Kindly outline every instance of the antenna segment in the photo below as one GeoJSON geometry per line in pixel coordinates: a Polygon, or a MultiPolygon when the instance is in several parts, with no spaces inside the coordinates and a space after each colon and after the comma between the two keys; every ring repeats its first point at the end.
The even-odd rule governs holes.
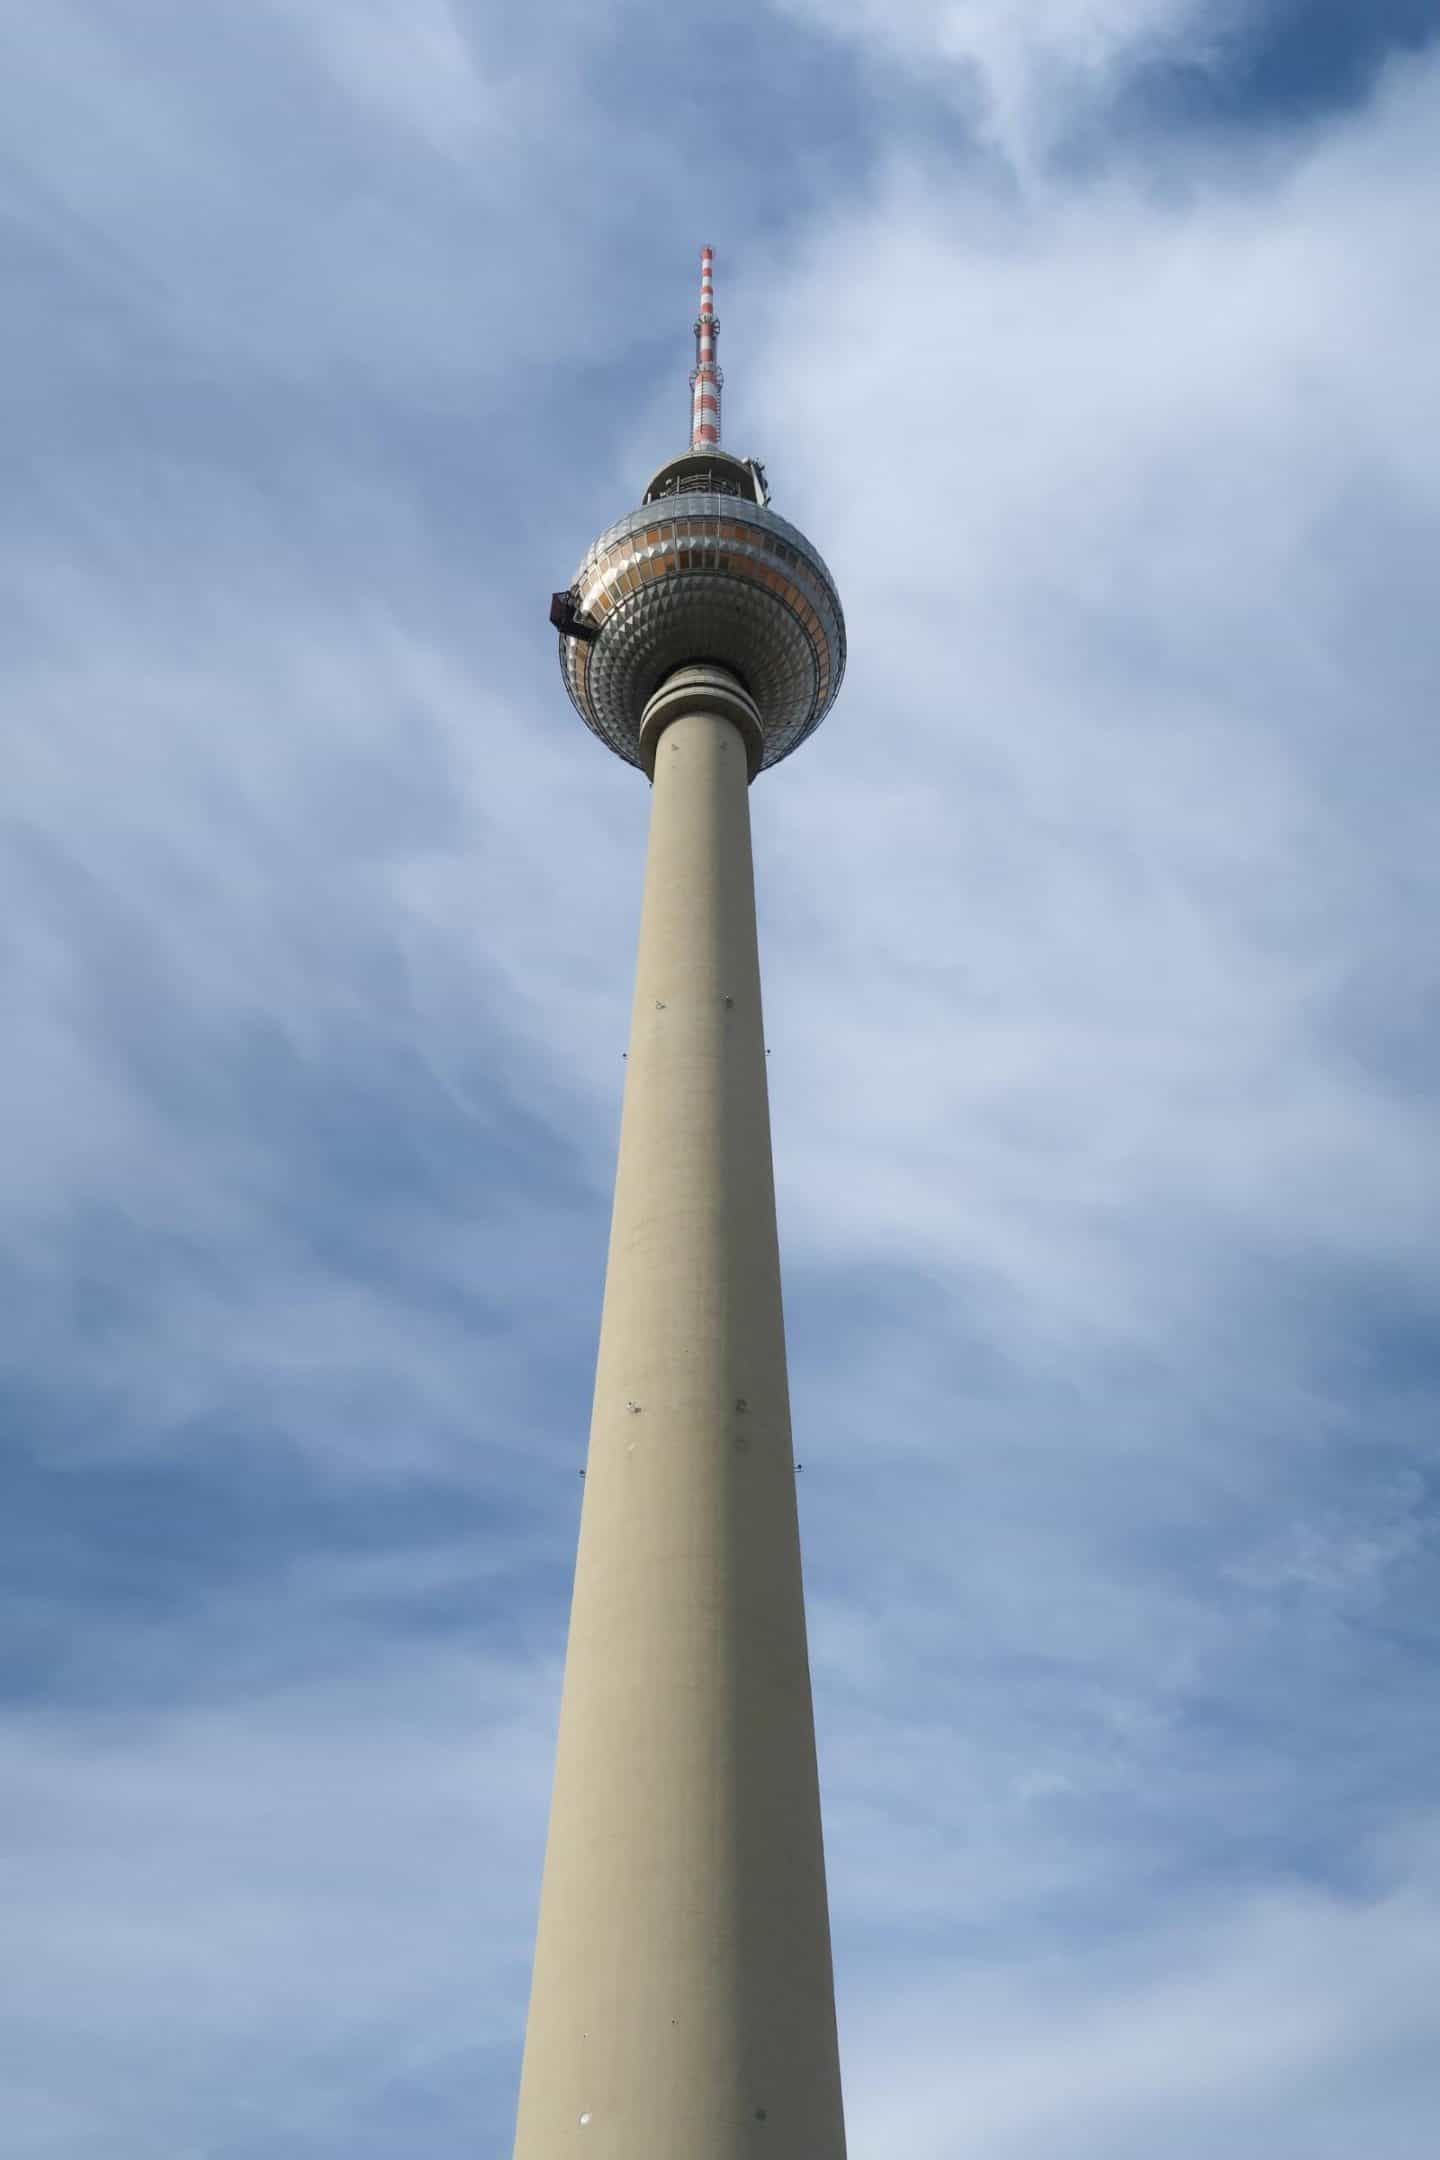
{"type": "Polygon", "coordinates": [[[720,440],[722,372],[716,359],[719,324],[714,312],[713,269],[713,250],[707,246],[701,249],[700,307],[694,327],[696,338],[696,367],[690,378],[692,397],[692,423],[691,450],[696,451],[719,446],[720,440]]]}

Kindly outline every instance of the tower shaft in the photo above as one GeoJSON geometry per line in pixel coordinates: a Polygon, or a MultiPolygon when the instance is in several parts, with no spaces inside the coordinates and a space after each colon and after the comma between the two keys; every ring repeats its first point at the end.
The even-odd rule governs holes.
{"type": "Polygon", "coordinates": [[[840,2160],[844,2143],[783,1331],[749,827],[749,699],[724,671],[689,669],[664,689],[663,732],[649,738],[654,790],[619,1158],[552,1807],[515,2150],[516,2160],[840,2160]]]}

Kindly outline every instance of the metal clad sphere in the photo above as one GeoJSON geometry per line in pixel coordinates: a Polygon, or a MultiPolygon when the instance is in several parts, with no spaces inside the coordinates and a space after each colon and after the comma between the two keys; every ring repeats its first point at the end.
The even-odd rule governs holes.
{"type": "Polygon", "coordinates": [[[597,539],[580,564],[573,587],[577,612],[591,635],[560,634],[560,660],[567,691],[587,726],[626,761],[640,766],[640,719],[650,696],[676,668],[700,662],[722,665],[738,677],[759,708],[765,739],[762,769],[786,756],[818,726],[836,696],[845,662],[845,629],[836,588],[821,557],[801,533],[766,507],[728,495],[696,493],[667,498],[631,511],[597,539]]]}

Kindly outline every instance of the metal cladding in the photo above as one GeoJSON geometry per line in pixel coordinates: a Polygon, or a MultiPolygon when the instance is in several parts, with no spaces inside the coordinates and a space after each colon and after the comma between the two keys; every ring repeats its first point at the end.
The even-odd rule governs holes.
{"type": "Polygon", "coordinates": [[[561,633],[560,659],[567,692],[590,729],[629,763],[644,767],[638,740],[647,700],[674,669],[703,659],[735,673],[759,708],[764,738],[763,769],[775,764],[814,731],[835,699],[845,662],[845,633],[840,603],[827,567],[802,533],[767,508],[729,496],[687,493],[633,510],[600,536],[579,566],[572,593],[582,632],[561,633]]]}
{"type": "Polygon", "coordinates": [[[696,367],[690,378],[692,399],[691,448],[700,450],[718,446],[721,438],[721,396],[723,377],[716,358],[719,323],[714,311],[713,268],[713,250],[707,246],[701,250],[701,276],[699,313],[694,326],[696,338],[696,367]]]}
{"type": "Polygon", "coordinates": [[[567,693],[589,728],[627,762],[648,770],[639,742],[645,704],[673,670],[699,661],[719,665],[736,675],[760,711],[764,747],[756,770],[777,764],[812,733],[832,705],[844,671],[847,640],[838,592],[823,559],[803,534],[767,507],[763,470],[719,449],[719,370],[715,363],[712,250],[703,250],[692,446],[652,479],[643,505],[615,522],[587,551],[567,592],[556,594],[550,616],[559,631],[559,656],[567,693]]]}

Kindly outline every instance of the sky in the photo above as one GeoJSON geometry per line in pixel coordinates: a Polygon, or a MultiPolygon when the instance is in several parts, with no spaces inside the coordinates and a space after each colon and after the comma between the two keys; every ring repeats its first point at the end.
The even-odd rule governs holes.
{"type": "Polygon", "coordinates": [[[588,738],[562,696],[547,598],[685,433],[697,248],[715,246],[728,435],[832,564],[848,614],[850,673],[825,729],[753,791],[782,1242],[851,2160],[1425,2160],[1440,2106],[1440,1734],[1435,1707],[1440,1446],[1440,770],[1435,535],[1440,496],[1440,3],[1423,0],[762,0],[718,13],[675,0],[503,10],[490,0],[15,0],[0,9],[0,285],[6,296],[0,651],[5,678],[3,1188],[3,2109],[7,2160],[464,2160],[509,2152],[583,1463],[647,814],[645,782],[588,738]]]}

